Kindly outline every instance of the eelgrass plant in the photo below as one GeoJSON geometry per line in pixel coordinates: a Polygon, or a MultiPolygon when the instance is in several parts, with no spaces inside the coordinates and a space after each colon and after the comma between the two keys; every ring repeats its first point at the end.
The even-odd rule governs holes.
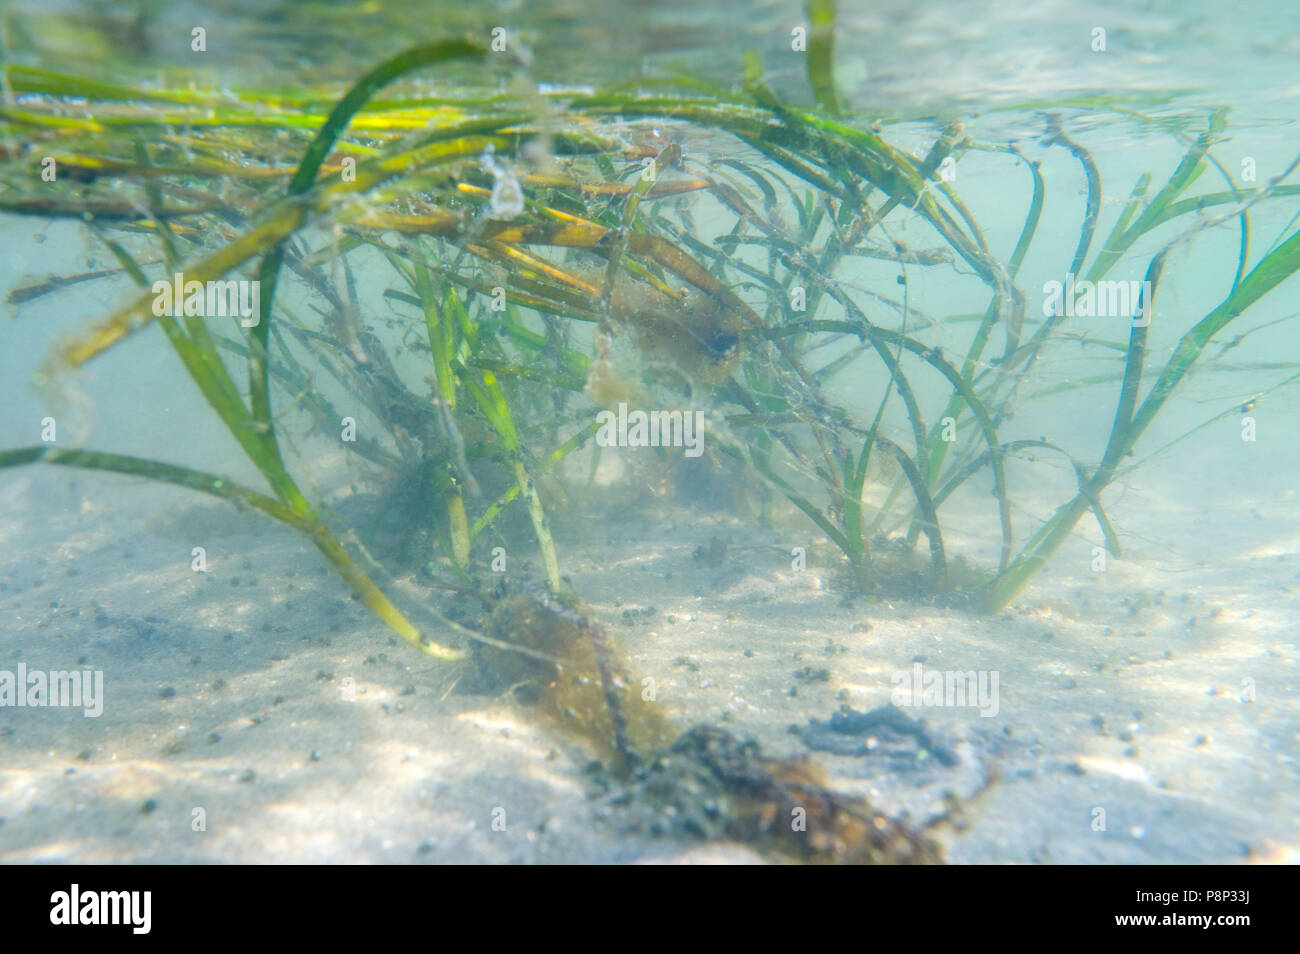
{"type": "MultiPolygon", "coordinates": [[[[0,452],[0,467],[41,462],[145,476],[243,502],[307,535],[365,603],[401,637],[439,659],[465,655],[415,626],[387,592],[382,561],[306,497],[283,450],[282,409],[305,410],[323,431],[341,420],[322,378],[366,407],[377,428],[349,445],[349,453],[411,484],[432,552],[418,560],[450,587],[483,595],[484,538],[513,506],[523,506],[550,591],[566,588],[539,480],[595,434],[595,409],[649,388],[684,394],[721,412],[711,446],[798,507],[845,556],[856,588],[877,586],[880,534],[927,545],[931,590],[949,592],[943,506],[967,480],[990,479],[999,557],[965,597],[986,612],[1007,607],[1091,511],[1112,551],[1119,545],[1106,509],[1106,488],[1137,464],[1140,439],[1216,338],[1300,268],[1300,231],[1294,223],[1260,254],[1251,249],[1250,211],[1300,194],[1282,175],[1257,188],[1237,183],[1212,156],[1227,117],[1216,111],[1159,191],[1143,176],[1107,237],[1098,241],[1103,182],[1092,153],[1068,134],[1071,103],[1044,117],[1044,141],[1078,162],[1088,187],[1077,246],[1060,274],[1101,282],[1144,237],[1161,241],[1132,317],[1151,316],[1169,251],[1204,229],[1235,221],[1242,232],[1239,268],[1221,303],[1185,327],[1168,357],[1148,350],[1148,321],[1131,321],[1127,341],[1102,342],[1115,354],[1114,416],[1101,459],[1085,462],[1049,439],[1005,441],[998,431],[1021,405],[1037,359],[1070,332],[1059,316],[1039,320],[1017,278],[1042,224],[1046,185],[1040,166],[1014,143],[979,141],[949,122],[922,157],[891,143],[880,123],[844,110],[832,81],[832,4],[813,2],[807,67],[815,108],[783,102],[766,86],[756,57],[733,92],[677,76],[658,91],[611,89],[589,93],[404,95],[391,88],[405,77],[484,57],[478,42],[455,40],[415,47],[375,67],[326,112],[320,90],[287,95],[130,88],[8,64],[0,210],[84,221],[142,291],[92,329],[58,345],[37,382],[55,391],[66,376],[154,322],[267,485],[269,494],[173,465],[93,451],[32,447],[0,452]],[[1018,240],[1003,258],[957,190],[949,170],[991,155],[1023,165],[1027,211],[1018,240]],[[156,316],[154,282],[179,273],[200,284],[250,274],[260,282],[260,313],[250,326],[195,315],[156,316]],[[960,357],[945,355],[925,331],[959,323],[917,313],[908,289],[953,268],[978,279],[987,300],[960,357]],[[1007,472],[1045,451],[1063,456],[1077,476],[1077,490],[1027,536],[1015,526],[1007,472]],[[361,260],[390,268],[382,304],[363,303],[355,273],[361,260]],[[898,270],[887,288],[864,287],[850,278],[859,259],[889,262],[898,270]],[[385,309],[398,316],[398,343],[376,336],[360,314],[385,309]],[[847,401],[837,384],[852,376],[885,384],[868,402],[847,401]],[[891,482],[883,504],[868,504],[867,480],[885,459],[891,482]],[[308,319],[284,302],[286,288],[305,289],[320,320],[308,319]],[[1225,190],[1191,193],[1207,168],[1223,174],[1225,190]],[[614,347],[625,342],[641,357],[630,378],[614,347]],[[949,395],[934,415],[919,381],[949,395]],[[33,174],[47,156],[59,174],[52,184],[33,174]],[[410,353],[416,353],[425,385],[411,384],[410,353]],[[61,107],[67,97],[84,98],[75,113],[61,107]],[[720,237],[699,223],[728,222],[720,237]]],[[[96,280],[112,270],[15,290],[9,301],[24,304],[71,281],[96,280]]],[[[488,641],[431,610],[429,617],[463,637],[488,641]]],[[[1180,136],[1191,121],[1160,119],[1180,136]]]]}
{"type": "MultiPolygon", "coordinates": [[[[678,737],[624,669],[605,630],[576,604],[550,526],[552,476],[597,433],[599,407],[681,397],[710,410],[709,452],[738,482],[747,477],[788,500],[844,555],[851,587],[866,593],[892,585],[924,535],[926,594],[996,613],[1016,597],[1091,512],[1113,553],[1119,536],[1107,513],[1108,487],[1154,454],[1142,438],[1216,341],[1225,351],[1262,325],[1241,328],[1253,305],[1300,271],[1300,232],[1294,215],[1268,248],[1252,248],[1252,211],[1296,200],[1289,169],[1258,187],[1236,182],[1213,155],[1228,117],[1153,116],[1110,98],[1053,104],[1042,118],[1045,154],[1079,166],[1087,191],[1057,310],[1041,318],[1019,276],[1041,230],[1048,191],[1042,165],[1014,142],[983,141],[947,121],[918,155],[892,142],[886,119],[853,113],[833,83],[833,2],[810,0],[806,66],[814,107],[783,101],[764,82],[762,64],[749,56],[742,84],[726,92],[681,75],[657,89],[529,92],[468,84],[436,97],[403,90],[407,77],[488,66],[478,41],[452,40],[415,47],[378,65],[346,92],[141,89],[6,63],[0,119],[0,211],[83,222],[119,267],[47,279],[9,293],[19,310],[68,285],[125,274],[141,291],[93,328],[57,345],[36,381],[56,399],[70,374],[154,323],[267,486],[247,488],[222,475],[110,452],[48,445],[0,451],[0,467],[45,463],[144,477],[208,493],[286,524],[310,539],[365,604],[399,636],[441,661],[473,660],[503,687],[529,686],[543,713],[586,736],[629,782],[662,792],[661,766],[681,767],[710,799],[725,802],[725,832],[813,861],[935,861],[941,856],[926,832],[830,793],[804,765],[767,760],[720,729],[704,726],[678,737]],[[1071,452],[1061,439],[1004,439],[1008,420],[1044,394],[1033,369],[1043,356],[1080,337],[1068,321],[1083,283],[1101,283],[1139,248],[1153,248],[1141,297],[1127,303],[1127,340],[1085,335],[1101,372],[1058,387],[1113,387],[1109,434],[1096,461],[1071,452]],[[1143,175],[1103,240],[1100,164],[1070,132],[1073,116],[1104,109],[1173,133],[1187,152],[1159,190],[1143,175]],[[1156,307],[1162,278],[1192,237],[1227,224],[1241,230],[1235,274],[1221,301],[1196,321],[1156,307]],[[373,530],[384,515],[332,510],[317,490],[302,438],[338,438],[345,453],[400,502],[396,542],[373,530]],[[1023,167],[1025,219],[1012,248],[996,247],[951,173],[989,160],[1023,167]],[[978,573],[951,573],[944,529],[955,493],[986,480],[998,555],[978,573]],[[1015,525],[1010,475],[1037,467],[1045,454],[1064,459],[1078,484],[1031,533],[1015,525]],[[493,584],[485,567],[526,531],[546,584],[539,594],[493,584]],[[975,315],[925,314],[912,290],[951,276],[979,300],[975,315]],[[477,622],[461,624],[398,581],[411,575],[483,603],[477,622]],[[205,285],[244,277],[259,288],[252,314],[214,317],[205,285]],[[201,291],[193,307],[157,307],[177,273],[201,291]],[[811,815],[807,838],[770,824],[795,806],[811,815]],[[1192,191],[1208,169],[1226,180],[1220,191],[1192,191]],[[1152,320],[1173,350],[1151,345],[1152,320]]],[[[1285,378],[1254,390],[1255,400],[1300,378],[1282,361],[1285,378]]]]}

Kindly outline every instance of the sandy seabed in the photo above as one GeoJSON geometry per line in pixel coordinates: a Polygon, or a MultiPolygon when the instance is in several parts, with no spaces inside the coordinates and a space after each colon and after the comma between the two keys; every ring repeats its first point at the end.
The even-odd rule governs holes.
{"type": "MultiPolygon", "coordinates": [[[[1190,863],[1294,860],[1300,847],[1296,633],[1300,601],[1300,517],[1291,491],[1236,495],[1212,508],[1189,502],[1202,481],[1190,475],[1183,492],[1144,499],[1121,524],[1137,555],[1090,574],[1091,546],[1083,530],[1009,610],[992,618],[902,601],[846,599],[831,552],[811,546],[807,569],[793,570],[787,541],[733,519],[644,510],[604,527],[608,539],[562,542],[564,566],[593,612],[614,633],[634,675],[654,677],[660,700],[683,727],[706,720],[757,739],[770,755],[807,755],[823,765],[834,787],[919,823],[942,813],[946,791],[965,798],[993,780],[940,835],[949,861],[973,863],[1190,863]],[[803,730],[847,705],[863,712],[889,703],[894,672],[927,669],[998,672],[997,714],[936,706],[908,710],[956,760],[951,766],[929,758],[900,768],[881,757],[808,751],[803,730]],[[729,543],[719,566],[696,555],[716,536],[729,543]]],[[[98,719],[67,709],[0,708],[0,860],[8,862],[542,862],[762,862],[747,846],[674,840],[628,832],[588,781],[590,749],[541,722],[510,698],[461,693],[456,671],[412,652],[355,602],[311,545],[290,531],[184,491],[44,466],[0,474],[0,669],[103,669],[107,700],[98,719]],[[194,545],[207,548],[208,573],[190,568],[194,545]]]]}

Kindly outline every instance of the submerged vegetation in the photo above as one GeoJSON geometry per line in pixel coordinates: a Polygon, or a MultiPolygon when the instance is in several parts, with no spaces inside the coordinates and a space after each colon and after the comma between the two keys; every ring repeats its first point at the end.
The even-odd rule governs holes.
{"type": "Polygon", "coordinates": [[[345,93],[131,88],[12,64],[5,66],[0,211],[82,221],[119,267],[44,281],[9,295],[22,310],[66,284],[128,275],[140,291],[117,311],[51,353],[36,383],[57,397],[76,370],[154,323],[267,486],[262,491],[161,461],[47,445],[0,451],[0,467],[41,462],[146,477],[213,494],[287,524],[311,539],[361,600],[398,635],[435,659],[471,662],[486,682],[514,690],[597,744],[625,776],[645,778],[683,761],[737,799],[732,834],[766,831],[795,804],[820,813],[822,841],[783,851],[820,860],[934,860],[925,836],[834,797],[802,767],[770,761],[715,729],[678,738],[625,672],[604,629],[579,607],[552,531],[550,489],[578,451],[596,454],[597,410],[625,405],[706,408],[710,425],[703,462],[790,503],[842,554],[849,588],[864,594],[895,589],[992,613],[1007,607],[1090,513],[1117,554],[1105,491],[1140,463],[1139,441],[1212,343],[1300,267],[1300,230],[1294,222],[1263,251],[1251,245],[1251,209],[1300,195],[1283,174],[1258,187],[1237,183],[1212,154],[1228,118],[1136,117],[1187,142],[1185,155],[1159,190],[1140,180],[1108,235],[1099,235],[1103,183],[1093,154],[1069,134],[1071,103],[1043,116],[1043,142],[1080,169],[1087,188],[1075,251],[1061,266],[1064,306],[1047,316],[1016,279],[1041,227],[1047,186],[1041,166],[1015,143],[979,141],[950,121],[919,156],[892,142],[881,123],[841,105],[832,79],[832,4],[812,2],[806,67],[815,107],[783,102],[765,83],[756,57],[733,91],[676,76],[660,88],[486,92],[487,83],[438,94],[393,91],[414,76],[498,70],[489,48],[471,39],[419,45],[377,66],[345,93]],[[1113,412],[1100,458],[1084,460],[1051,438],[1006,440],[1000,430],[1031,399],[1024,386],[1041,355],[1078,334],[1064,318],[1149,235],[1161,236],[1119,340],[1090,340],[1111,361],[1113,412]],[[1196,317],[1160,313],[1159,285],[1172,252],[1198,232],[1230,222],[1241,230],[1240,261],[1221,302],[1196,317]],[[1011,250],[997,249],[959,193],[951,170],[984,162],[1015,163],[1023,177],[1024,224],[1011,250]],[[951,569],[944,506],[966,484],[988,484],[987,520],[1000,539],[991,565],[951,569]],[[309,495],[312,440],[338,440],[384,491],[347,513],[309,495]],[[1064,459],[1078,484],[1037,527],[1014,521],[1012,478],[1050,455],[1064,459]],[[921,314],[908,293],[931,275],[958,273],[979,297],[975,315],[921,314]],[[212,282],[258,281],[255,314],[212,317],[212,282]],[[491,562],[528,552],[546,582],[534,592],[500,583],[491,562]],[[477,617],[413,596],[409,576],[481,607],[477,617]],[[1180,325],[1170,354],[1147,346],[1152,317],[1180,325]],[[186,301],[157,308],[158,294],[180,273],[186,301]],[[863,259],[892,270],[882,283],[860,281],[863,259]],[[1191,191],[1210,169],[1226,180],[1221,191],[1191,191]]]}

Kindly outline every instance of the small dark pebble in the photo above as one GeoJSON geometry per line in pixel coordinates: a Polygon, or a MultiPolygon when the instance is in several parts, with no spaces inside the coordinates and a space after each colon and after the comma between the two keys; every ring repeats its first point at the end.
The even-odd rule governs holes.
{"type": "Polygon", "coordinates": [[[807,681],[824,682],[829,681],[831,675],[829,670],[825,668],[819,668],[815,669],[810,666],[805,666],[793,673],[795,678],[807,681]]]}

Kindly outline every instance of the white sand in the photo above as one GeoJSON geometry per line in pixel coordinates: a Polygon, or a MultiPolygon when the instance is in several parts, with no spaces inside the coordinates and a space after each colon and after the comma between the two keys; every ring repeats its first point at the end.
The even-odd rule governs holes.
{"type": "MultiPolygon", "coordinates": [[[[805,751],[789,726],[828,718],[844,700],[860,711],[889,702],[892,672],[913,667],[999,672],[1000,711],[990,719],[956,708],[909,709],[961,757],[956,767],[883,774],[871,758],[816,754],[837,787],[919,820],[940,811],[945,789],[968,796],[993,772],[996,781],[965,810],[965,831],[943,833],[949,858],[958,862],[1226,862],[1293,859],[1298,847],[1296,626],[1300,520],[1286,483],[1226,496],[1214,491],[1211,465],[1170,488],[1187,463],[1173,458],[1148,473],[1113,513],[1134,556],[1089,574],[1094,527],[1086,524],[1013,609],[994,619],[897,601],[844,603],[831,554],[812,537],[781,539],[734,521],[642,507],[561,548],[566,568],[596,614],[612,628],[636,675],[655,678],[661,701],[682,724],[719,720],[779,755],[805,751]],[[692,554],[716,534],[730,543],[722,566],[706,567],[692,554]],[[809,567],[792,571],[790,545],[809,546],[809,567]],[[830,670],[826,682],[795,677],[803,667],[830,670]],[[1106,812],[1106,831],[1092,829],[1098,808],[1106,812]]],[[[510,700],[453,693],[455,673],[414,653],[360,607],[307,542],[199,495],[109,476],[42,467],[0,473],[0,669],[101,668],[108,700],[101,718],[55,709],[0,709],[0,860],[11,861],[138,862],[737,862],[761,860],[748,848],[626,837],[588,794],[585,747],[541,725],[510,700]],[[192,573],[190,550],[206,546],[210,572],[192,573]],[[195,808],[206,811],[206,832],[191,828],[195,808]],[[505,809],[505,831],[492,830],[495,809],[505,809]]]]}

